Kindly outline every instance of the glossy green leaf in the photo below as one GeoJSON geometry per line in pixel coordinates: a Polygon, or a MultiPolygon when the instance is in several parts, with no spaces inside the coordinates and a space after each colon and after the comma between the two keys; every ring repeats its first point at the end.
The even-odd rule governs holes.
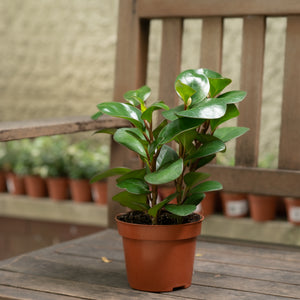
{"type": "Polygon", "coordinates": [[[198,172],[188,172],[184,177],[184,182],[185,182],[187,186],[191,187],[195,185],[201,181],[205,180],[210,177],[210,174],[198,172]]]}
{"type": "Polygon", "coordinates": [[[188,101],[193,95],[194,95],[196,91],[194,89],[187,85],[183,83],[179,80],[178,79],[175,83],[175,89],[179,97],[183,100],[186,105],[188,101]]]}
{"type": "Polygon", "coordinates": [[[209,78],[210,86],[210,97],[214,97],[218,95],[222,90],[232,82],[231,79],[221,77],[223,78],[209,78]]]}
{"type": "Polygon", "coordinates": [[[213,154],[220,152],[226,149],[226,147],[223,141],[219,139],[215,139],[217,140],[213,140],[204,144],[196,150],[197,151],[193,153],[187,157],[186,156],[186,160],[191,160],[200,158],[212,155],[213,154]]]}
{"type": "Polygon", "coordinates": [[[169,204],[165,206],[165,209],[171,213],[178,216],[186,216],[192,214],[196,209],[196,205],[189,204],[187,205],[181,205],[169,204]]]}
{"type": "Polygon", "coordinates": [[[128,172],[120,177],[117,180],[116,179],[117,183],[119,183],[125,180],[130,179],[143,179],[146,173],[146,170],[144,169],[139,169],[137,170],[133,170],[129,172],[128,172]]]}
{"type": "Polygon", "coordinates": [[[155,139],[156,139],[161,131],[168,123],[168,121],[167,120],[163,120],[155,129],[153,132],[153,135],[155,139]]]}
{"type": "Polygon", "coordinates": [[[178,116],[190,118],[203,119],[216,119],[220,118],[225,115],[226,109],[226,103],[224,103],[217,98],[209,98],[211,99],[206,99],[202,101],[196,106],[190,109],[183,111],[177,113],[178,116]]]}
{"type": "Polygon", "coordinates": [[[216,156],[216,154],[213,154],[205,157],[201,157],[203,158],[198,159],[197,169],[198,169],[204,166],[213,160],[216,156]]]}
{"type": "Polygon", "coordinates": [[[215,131],[214,136],[218,138],[224,142],[224,143],[229,141],[242,135],[248,131],[249,129],[250,128],[242,127],[222,127],[224,128],[220,128],[215,131]]]}
{"type": "Polygon", "coordinates": [[[202,183],[201,183],[192,189],[190,191],[191,194],[197,193],[201,193],[220,190],[224,187],[217,181],[206,181],[202,183]]]}
{"type": "Polygon", "coordinates": [[[162,102],[157,102],[152,105],[145,110],[142,114],[141,118],[144,120],[148,121],[149,123],[152,122],[152,118],[153,112],[160,109],[169,110],[169,107],[161,101],[162,102]]]}
{"type": "Polygon", "coordinates": [[[131,169],[123,167],[116,167],[118,168],[113,168],[100,173],[95,175],[90,181],[92,183],[99,181],[108,177],[119,175],[122,175],[127,173],[131,171],[131,169]]]}
{"type": "Polygon", "coordinates": [[[158,137],[158,140],[160,144],[164,144],[171,141],[172,140],[178,135],[197,127],[204,123],[205,120],[199,119],[180,118],[173,121],[163,128],[158,137]]]}
{"type": "Polygon", "coordinates": [[[198,135],[196,129],[191,129],[193,130],[186,131],[181,134],[177,135],[175,139],[176,142],[184,147],[185,151],[185,155],[187,155],[195,151],[195,146],[193,142],[197,137],[198,135]]]}
{"type": "Polygon", "coordinates": [[[208,94],[210,89],[210,85],[208,77],[204,75],[202,69],[190,69],[180,73],[177,77],[175,83],[178,79],[179,80],[184,84],[189,86],[197,92],[191,96],[192,100],[196,102],[202,101],[203,99],[207,97],[208,94]]]}
{"type": "Polygon", "coordinates": [[[151,89],[147,86],[142,86],[142,87],[136,90],[132,90],[127,92],[123,95],[124,99],[128,101],[130,103],[135,106],[142,105],[140,106],[144,106],[144,102],[147,100],[151,93],[151,89]]]}
{"type": "Polygon", "coordinates": [[[112,197],[113,200],[120,203],[121,205],[129,208],[133,210],[148,210],[149,208],[148,204],[147,203],[147,197],[146,195],[142,195],[132,194],[126,191],[123,191],[119,193],[112,197]]]}
{"type": "Polygon", "coordinates": [[[117,130],[113,137],[116,142],[125,146],[129,149],[137,153],[143,157],[147,157],[147,156],[146,152],[142,143],[129,133],[127,131],[128,128],[121,128],[117,130]]]}
{"type": "Polygon", "coordinates": [[[186,201],[185,199],[184,204],[192,204],[196,206],[205,198],[205,194],[203,193],[193,193],[193,194],[186,198],[186,201]]]}
{"type": "Polygon", "coordinates": [[[239,114],[239,112],[235,104],[229,104],[228,103],[226,112],[224,116],[218,119],[214,119],[210,121],[211,129],[214,130],[220,125],[225,122],[229,120],[238,116],[239,114]]]}
{"type": "Polygon", "coordinates": [[[162,201],[157,204],[149,209],[148,212],[149,215],[153,217],[156,217],[159,210],[161,209],[177,196],[177,193],[174,193],[170,195],[162,201]]]}
{"type": "Polygon", "coordinates": [[[217,98],[215,99],[219,99],[223,101],[221,102],[227,103],[225,104],[236,103],[240,102],[246,97],[247,93],[244,91],[231,91],[226,93],[225,93],[221,95],[217,98]]]}
{"type": "Polygon", "coordinates": [[[177,106],[174,108],[170,109],[167,111],[163,111],[162,114],[164,118],[170,121],[174,121],[174,120],[178,119],[177,113],[184,111],[184,104],[177,106]]]}
{"type": "Polygon", "coordinates": [[[148,147],[148,143],[149,144],[142,132],[137,128],[127,128],[126,131],[128,133],[131,135],[141,143],[144,147],[148,147]]]}
{"type": "Polygon", "coordinates": [[[120,188],[126,189],[129,192],[133,194],[146,194],[150,193],[148,185],[142,180],[141,179],[129,178],[131,179],[126,179],[118,183],[117,186],[120,188]]]}
{"type": "Polygon", "coordinates": [[[125,103],[115,102],[105,102],[97,105],[98,109],[104,114],[110,115],[111,116],[120,118],[125,119],[129,121],[136,127],[140,128],[140,129],[144,128],[144,124],[142,119],[141,118],[141,111],[135,107],[125,103]]]}
{"type": "Polygon", "coordinates": [[[178,155],[176,151],[170,147],[166,145],[163,145],[160,152],[159,156],[157,157],[156,166],[156,170],[158,170],[171,163],[179,159],[178,155]]]}
{"type": "Polygon", "coordinates": [[[159,171],[147,174],[145,177],[145,179],[148,183],[157,185],[158,184],[164,184],[172,181],[178,178],[181,174],[183,170],[183,160],[179,159],[165,168],[159,170],[159,171]]]}

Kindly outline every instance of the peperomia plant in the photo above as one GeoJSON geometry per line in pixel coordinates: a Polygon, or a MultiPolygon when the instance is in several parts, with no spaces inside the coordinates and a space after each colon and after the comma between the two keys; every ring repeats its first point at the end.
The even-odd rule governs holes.
{"type": "Polygon", "coordinates": [[[166,211],[175,217],[178,223],[182,222],[182,217],[193,213],[197,205],[205,198],[205,192],[220,190],[222,186],[218,181],[208,180],[209,174],[200,171],[201,167],[212,161],[218,152],[224,152],[226,148],[225,143],[244,134],[249,129],[244,127],[218,127],[228,120],[238,116],[239,112],[235,104],[245,99],[246,91],[231,91],[221,94],[224,88],[230,84],[231,80],[213,71],[206,69],[185,70],[177,76],[175,83],[175,89],[177,94],[182,101],[180,105],[170,109],[162,100],[147,107],[146,102],[151,92],[149,86],[144,86],[136,90],[126,92],[123,97],[128,103],[108,102],[97,104],[98,112],[91,118],[96,119],[104,114],[111,116],[128,120],[131,126],[126,128],[100,130],[96,133],[107,133],[112,134],[115,141],[136,153],[139,157],[143,164],[143,168],[134,170],[123,167],[114,168],[96,175],[91,179],[92,183],[106,177],[118,175],[117,186],[124,190],[113,197],[114,200],[131,209],[143,211],[150,216],[153,224],[157,224],[159,215],[166,211]],[[172,183],[176,186],[176,192],[164,199],[159,199],[157,186],[172,183]],[[158,110],[162,110],[163,120],[155,127],[153,120],[153,113],[158,110]],[[172,148],[169,143],[173,141],[176,146],[172,148]],[[169,203],[176,197],[176,204],[169,203]]]}

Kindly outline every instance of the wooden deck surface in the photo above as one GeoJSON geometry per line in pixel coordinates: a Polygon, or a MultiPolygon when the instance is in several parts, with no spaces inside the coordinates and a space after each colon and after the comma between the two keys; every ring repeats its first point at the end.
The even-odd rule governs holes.
{"type": "Polygon", "coordinates": [[[115,230],[110,229],[90,236],[57,245],[0,262],[0,299],[124,299],[282,299],[300,299],[300,253],[299,248],[246,243],[224,240],[223,242],[198,238],[193,281],[191,288],[177,290],[170,293],[149,293],[133,290],[129,286],[127,282],[121,239],[115,230]]]}

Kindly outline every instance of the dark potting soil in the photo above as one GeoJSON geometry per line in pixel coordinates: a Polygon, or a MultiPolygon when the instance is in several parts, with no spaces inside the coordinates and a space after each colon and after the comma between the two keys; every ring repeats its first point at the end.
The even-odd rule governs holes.
{"type": "MultiPolygon", "coordinates": [[[[119,220],[124,222],[138,224],[151,225],[152,223],[151,219],[149,215],[142,211],[131,211],[123,215],[118,216],[119,220]]],[[[178,218],[166,211],[161,213],[158,217],[157,224],[160,225],[173,225],[178,224],[178,218]]],[[[181,217],[181,222],[182,224],[195,222],[199,220],[200,220],[200,215],[196,214],[192,214],[184,217],[181,217]]]]}

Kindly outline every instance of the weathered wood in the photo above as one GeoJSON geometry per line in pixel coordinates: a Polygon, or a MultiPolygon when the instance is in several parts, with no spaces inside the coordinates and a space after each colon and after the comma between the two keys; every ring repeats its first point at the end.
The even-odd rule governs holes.
{"type": "Polygon", "coordinates": [[[176,78],[180,71],[181,58],[182,44],[183,20],[179,18],[177,19],[170,18],[163,21],[162,44],[161,56],[160,61],[160,69],[159,92],[159,98],[164,100],[163,101],[171,107],[173,107],[178,104],[178,98],[173,87],[176,78]]]}
{"type": "Polygon", "coordinates": [[[217,72],[221,72],[222,60],[223,38],[223,19],[219,17],[212,17],[208,18],[203,18],[202,31],[201,45],[200,64],[201,68],[207,68],[213,70],[217,72]]]}
{"type": "Polygon", "coordinates": [[[248,243],[208,241],[202,239],[197,242],[195,265],[192,286],[187,289],[177,290],[170,293],[153,294],[134,290],[129,287],[126,276],[124,257],[121,253],[122,249],[121,238],[115,230],[107,230],[93,235],[64,243],[23,255],[15,258],[0,262],[0,299],[59,299],[118,299],[139,299],[144,297],[151,299],[289,299],[299,299],[298,289],[299,291],[300,273],[299,269],[300,253],[293,248],[278,246],[274,247],[262,245],[252,246],[248,243]],[[100,258],[104,256],[110,261],[106,263],[100,258]]]}
{"type": "Polygon", "coordinates": [[[300,171],[284,170],[277,170],[256,168],[234,167],[228,167],[217,165],[208,165],[201,170],[210,173],[212,178],[221,181],[225,191],[251,193],[255,193],[269,195],[300,197],[300,192],[299,184],[300,176],[300,171]]]}
{"type": "Polygon", "coordinates": [[[300,134],[299,130],[300,126],[300,104],[299,97],[300,75],[299,52],[300,54],[300,16],[295,17],[288,17],[287,20],[286,41],[285,56],[285,60],[283,96],[281,127],[280,149],[279,158],[279,168],[292,169],[300,169],[300,155],[297,149],[299,148],[300,142],[300,134]]]}
{"type": "Polygon", "coordinates": [[[246,2],[242,0],[229,0],[225,1],[211,0],[202,0],[199,4],[199,0],[189,0],[185,1],[179,0],[154,0],[150,1],[146,0],[139,0],[137,3],[137,13],[142,18],[150,18],[179,17],[196,17],[219,16],[233,17],[247,15],[268,15],[272,16],[283,15],[292,15],[300,12],[300,4],[298,0],[252,0],[246,2]]]}
{"type": "Polygon", "coordinates": [[[244,18],[243,29],[243,43],[242,50],[241,73],[241,89],[247,91],[247,97],[243,102],[239,104],[240,115],[238,119],[238,126],[242,126],[250,128],[249,132],[237,140],[236,147],[235,164],[241,166],[256,167],[258,163],[259,137],[260,135],[260,121],[262,97],[263,76],[264,56],[265,28],[265,18],[260,16],[258,17],[249,16],[244,18]]]}
{"type": "Polygon", "coordinates": [[[104,128],[117,128],[125,126],[129,123],[127,121],[106,116],[100,117],[102,118],[94,122],[89,116],[79,116],[75,117],[68,117],[60,119],[55,119],[27,121],[5,122],[0,122],[0,141],[5,141],[28,138],[33,138],[41,136],[45,136],[63,134],[68,134],[77,132],[86,131],[96,130],[104,128]]]}

